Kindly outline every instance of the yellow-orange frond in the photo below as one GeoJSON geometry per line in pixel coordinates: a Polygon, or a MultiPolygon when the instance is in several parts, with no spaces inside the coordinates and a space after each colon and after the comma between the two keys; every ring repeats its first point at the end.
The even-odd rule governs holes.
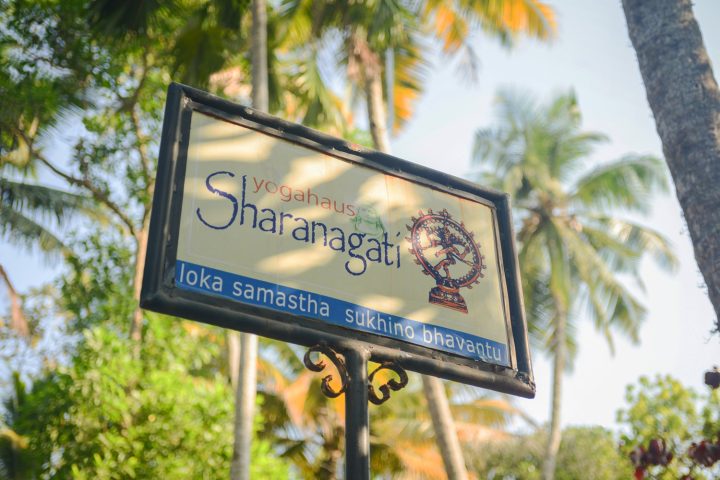
{"type": "Polygon", "coordinates": [[[460,49],[467,38],[469,33],[469,27],[467,21],[455,10],[448,4],[439,4],[434,12],[434,25],[436,34],[443,42],[443,51],[446,53],[455,53],[460,49]]]}
{"type": "Polygon", "coordinates": [[[552,37],[556,30],[556,21],[554,11],[550,6],[538,0],[507,0],[502,3],[502,8],[501,19],[503,27],[513,34],[524,34],[541,39],[548,39],[552,37]]]}
{"type": "Polygon", "coordinates": [[[334,411],[338,418],[341,424],[345,424],[345,395],[341,395],[341,396],[334,399],[329,399],[330,408],[334,411]]]}
{"type": "Polygon", "coordinates": [[[396,135],[400,131],[403,125],[412,117],[415,103],[419,97],[420,92],[412,88],[405,87],[396,85],[394,92],[394,100],[393,104],[395,117],[393,127],[393,131],[396,135]]]}
{"type": "Polygon", "coordinates": [[[304,425],[307,417],[304,413],[305,406],[308,396],[308,392],[313,376],[312,372],[307,371],[299,374],[295,381],[288,385],[280,392],[286,407],[290,419],[293,424],[300,426],[304,425]]]}
{"type": "Polygon", "coordinates": [[[557,31],[557,21],[554,9],[550,5],[537,1],[536,0],[535,4],[542,17],[545,19],[549,30],[549,36],[552,37],[557,31]]]}
{"type": "Polygon", "coordinates": [[[257,367],[258,373],[258,377],[264,385],[264,387],[274,392],[279,393],[283,391],[288,382],[288,380],[282,372],[273,364],[260,357],[259,356],[257,367]]]}
{"type": "Polygon", "coordinates": [[[421,43],[415,40],[409,43],[402,48],[395,51],[394,58],[393,105],[394,111],[393,132],[397,133],[412,116],[415,103],[418,99],[422,91],[424,80],[427,70],[427,64],[424,58],[424,53],[421,43]]]}
{"type": "Polygon", "coordinates": [[[183,329],[187,332],[190,336],[195,338],[202,337],[206,338],[212,342],[217,342],[217,336],[211,331],[209,327],[203,325],[196,322],[183,321],[181,324],[183,329]]]}
{"type": "Polygon", "coordinates": [[[504,431],[488,427],[475,423],[455,422],[458,438],[461,442],[470,443],[500,441],[509,438],[510,434],[504,431]]]}
{"type": "Polygon", "coordinates": [[[447,477],[442,459],[434,443],[421,443],[399,442],[394,450],[401,462],[405,468],[405,472],[397,477],[400,479],[446,479],[447,477]]]}
{"type": "MultiPolygon", "coordinates": [[[[543,40],[551,39],[556,31],[556,20],[555,13],[552,7],[540,0],[456,0],[464,14],[473,23],[477,22],[481,30],[498,37],[505,43],[514,37],[521,35],[525,35],[543,40]]],[[[439,8],[435,5],[433,12],[439,8]]]]}

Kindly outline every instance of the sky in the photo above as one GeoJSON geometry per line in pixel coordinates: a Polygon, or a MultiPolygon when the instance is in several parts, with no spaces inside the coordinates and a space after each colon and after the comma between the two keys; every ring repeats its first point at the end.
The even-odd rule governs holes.
{"type": "MultiPolygon", "coordinates": [[[[503,49],[490,39],[480,37],[473,43],[482,62],[477,85],[461,81],[455,69],[445,66],[435,68],[413,120],[392,143],[393,155],[459,176],[468,175],[474,131],[494,124],[493,103],[499,88],[510,88],[535,95],[542,101],[554,94],[574,89],[578,99],[585,129],[602,132],[609,136],[610,142],[596,150],[587,166],[613,160],[628,152],[662,156],[661,145],[647,101],[635,55],[629,39],[620,1],[565,0],[548,2],[557,10],[559,33],[551,45],[522,40],[512,52],[503,49]]],[[[689,236],[674,192],[654,198],[652,215],[641,221],[666,235],[674,245],[681,266],[676,273],[666,273],[648,260],[643,262],[640,272],[648,290],[640,297],[649,311],[640,335],[641,343],[635,346],[617,334],[614,356],[602,335],[597,334],[587,319],[578,320],[580,350],[573,372],[565,376],[562,423],[566,425],[598,424],[616,429],[615,416],[618,408],[625,405],[625,387],[643,375],[669,374],[698,390],[705,389],[702,375],[714,365],[720,365],[720,337],[710,335],[714,317],[712,306],[703,289],[703,280],[695,262],[689,236]]],[[[538,395],[533,400],[519,399],[516,404],[542,423],[549,418],[552,364],[539,351],[532,351],[538,395]]],[[[720,3],[715,0],[696,0],[695,9],[710,57],[717,69],[720,64],[720,33],[715,28],[720,20],[720,3]]]]}
{"type": "MultiPolygon", "coordinates": [[[[482,62],[478,82],[473,85],[461,80],[455,68],[438,58],[429,78],[426,92],[418,104],[415,116],[401,134],[392,140],[392,151],[396,156],[459,176],[465,176],[469,171],[473,135],[476,129],[493,125],[493,101],[498,89],[510,87],[547,99],[551,94],[574,89],[584,118],[584,129],[606,133],[612,140],[595,152],[588,166],[615,159],[627,152],[661,155],[661,146],[646,98],[634,52],[628,38],[620,1],[560,0],[548,2],[557,10],[559,34],[550,45],[522,40],[513,51],[504,50],[489,38],[479,37],[473,42],[482,62]]],[[[615,412],[623,405],[626,385],[636,382],[641,375],[669,374],[698,390],[704,390],[703,373],[720,362],[720,337],[710,335],[714,317],[711,305],[703,289],[703,281],[695,262],[689,237],[673,192],[653,200],[653,213],[643,221],[667,236],[673,243],[680,262],[678,271],[669,275],[648,261],[643,263],[641,273],[648,289],[641,298],[648,309],[647,319],[641,331],[641,344],[634,345],[617,335],[614,356],[606,342],[584,318],[578,321],[580,350],[573,372],[566,376],[563,397],[563,425],[597,424],[616,429],[615,412]]],[[[0,259],[22,292],[59,272],[58,267],[0,242],[0,259]]],[[[538,394],[533,400],[519,399],[516,404],[541,423],[549,419],[551,364],[540,352],[533,351],[534,370],[538,394]]],[[[696,0],[695,9],[713,65],[720,65],[720,33],[714,28],[720,20],[720,3],[715,0],[696,0]]]]}

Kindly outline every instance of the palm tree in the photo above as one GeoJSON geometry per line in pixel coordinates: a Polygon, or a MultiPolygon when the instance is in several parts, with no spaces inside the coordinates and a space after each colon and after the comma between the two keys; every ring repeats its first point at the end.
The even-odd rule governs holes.
{"type": "Polygon", "coordinates": [[[720,232],[717,227],[720,223],[720,142],[717,133],[720,128],[720,92],[692,7],[693,2],[689,0],[665,0],[654,2],[644,2],[637,0],[622,0],[629,34],[636,53],[647,96],[663,146],[663,151],[675,184],[676,192],[693,243],[696,260],[708,288],[708,294],[716,312],[715,331],[720,333],[720,232]]]}
{"type": "Polygon", "coordinates": [[[594,146],[607,140],[601,133],[581,131],[581,116],[573,92],[557,96],[545,105],[538,105],[529,97],[502,92],[497,103],[498,127],[479,130],[476,135],[473,161],[481,169],[477,180],[509,193],[514,200],[525,301],[532,333],[554,360],[550,432],[543,478],[553,479],[557,453],[560,442],[560,422],[562,377],[576,350],[572,334],[582,313],[588,316],[613,348],[613,331],[619,331],[637,343],[639,327],[645,313],[644,306],[617,276],[628,274],[642,286],[638,273],[639,262],[645,253],[650,254],[664,267],[673,267],[676,261],[665,238],[657,232],[640,224],[614,216],[608,211],[619,208],[628,213],[645,213],[648,208],[648,195],[668,188],[662,161],[652,156],[626,155],[618,160],[589,169],[583,169],[594,146]]]}

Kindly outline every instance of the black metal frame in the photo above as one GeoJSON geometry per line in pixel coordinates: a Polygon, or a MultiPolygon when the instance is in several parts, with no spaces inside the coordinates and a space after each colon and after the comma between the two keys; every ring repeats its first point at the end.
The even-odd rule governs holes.
{"type": "Polygon", "coordinates": [[[343,352],[367,352],[367,360],[391,363],[400,368],[529,398],[536,394],[532,371],[509,201],[506,194],[480,187],[468,181],[334,138],[313,130],[219,98],[184,85],[171,84],[168,91],[143,284],[140,303],[143,308],[306,346],[326,345],[343,352]],[[497,241],[501,251],[500,264],[506,296],[505,301],[511,320],[508,328],[510,367],[503,367],[380,336],[332,325],[310,318],[271,310],[175,287],[175,268],[191,116],[193,110],[310,148],[336,158],[409,180],[415,183],[488,205],[495,209],[497,241]]]}

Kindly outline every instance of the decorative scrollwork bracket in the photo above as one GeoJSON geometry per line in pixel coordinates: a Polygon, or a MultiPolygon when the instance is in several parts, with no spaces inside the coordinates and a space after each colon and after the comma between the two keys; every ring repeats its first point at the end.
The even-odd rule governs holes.
{"type": "MultiPolygon", "coordinates": [[[[321,344],[309,348],[304,357],[304,365],[310,370],[316,372],[322,372],[327,366],[322,356],[330,360],[338,372],[341,383],[340,389],[336,389],[331,386],[333,375],[329,374],[322,378],[321,387],[323,394],[330,398],[336,398],[346,392],[350,379],[344,358],[327,345],[321,344]],[[312,353],[317,353],[321,355],[316,362],[313,359],[312,353]]],[[[380,405],[389,399],[392,391],[398,391],[407,385],[409,380],[407,373],[404,369],[393,362],[384,361],[367,376],[368,400],[375,405],[380,405]],[[382,370],[389,370],[397,374],[398,379],[392,378],[385,383],[376,388],[372,384],[375,377],[382,370]]]]}
{"type": "Polygon", "coordinates": [[[369,374],[368,378],[369,382],[368,386],[369,394],[369,401],[375,405],[379,405],[387,401],[390,397],[390,391],[397,391],[405,387],[409,381],[407,373],[403,368],[392,362],[387,361],[381,363],[378,367],[369,374]],[[397,374],[400,380],[392,379],[378,387],[378,389],[381,395],[378,396],[372,384],[372,382],[376,374],[382,370],[389,370],[397,374]]]}
{"type": "Polygon", "coordinates": [[[321,385],[322,392],[329,398],[337,398],[346,391],[349,377],[344,359],[338,355],[335,351],[326,345],[316,345],[309,348],[304,357],[304,365],[310,370],[316,372],[320,372],[325,369],[326,365],[321,356],[316,363],[312,360],[311,353],[317,353],[322,354],[330,360],[338,371],[341,383],[341,389],[336,390],[330,385],[333,379],[333,375],[329,374],[323,377],[321,385]]]}

